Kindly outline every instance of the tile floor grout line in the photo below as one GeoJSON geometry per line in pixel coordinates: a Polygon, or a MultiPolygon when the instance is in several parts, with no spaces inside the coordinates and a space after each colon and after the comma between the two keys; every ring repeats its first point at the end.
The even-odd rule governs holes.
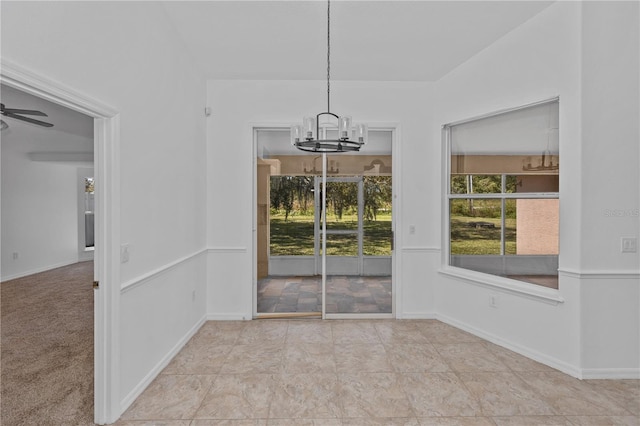
{"type": "Polygon", "coordinates": [[[214,377],[209,387],[206,392],[203,393],[203,396],[201,400],[196,409],[193,413],[193,417],[192,421],[195,421],[198,412],[202,407],[207,396],[215,384],[216,381],[219,375],[219,373],[214,376],[214,377]]]}

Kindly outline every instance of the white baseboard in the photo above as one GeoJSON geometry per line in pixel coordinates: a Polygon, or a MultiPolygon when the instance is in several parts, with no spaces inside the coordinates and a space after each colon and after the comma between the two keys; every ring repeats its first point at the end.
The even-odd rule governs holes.
{"type": "Polygon", "coordinates": [[[640,379],[640,368],[628,368],[624,369],[581,369],[581,379],[640,379]]]}
{"type": "Polygon", "coordinates": [[[231,313],[227,314],[206,314],[206,321],[227,321],[248,320],[253,320],[252,315],[245,314],[241,313],[231,313]]]}
{"type": "Polygon", "coordinates": [[[149,372],[132,390],[120,403],[120,415],[125,412],[136,399],[160,373],[182,349],[191,338],[193,337],[206,321],[206,317],[204,315],[174,346],[149,372]]]}
{"type": "Polygon", "coordinates": [[[395,315],[397,319],[437,319],[436,313],[432,312],[403,312],[405,313],[395,315]]]}
{"type": "Polygon", "coordinates": [[[1,279],[2,282],[20,278],[35,274],[70,265],[84,261],[76,258],[70,260],[54,264],[41,267],[11,275],[7,276],[3,276],[1,279]]]}
{"type": "Polygon", "coordinates": [[[516,344],[492,334],[476,328],[467,324],[437,313],[436,319],[455,327],[468,332],[483,339],[515,352],[526,357],[563,372],[573,377],[582,379],[582,371],[577,367],[555,358],[541,353],[532,349],[516,344]]]}

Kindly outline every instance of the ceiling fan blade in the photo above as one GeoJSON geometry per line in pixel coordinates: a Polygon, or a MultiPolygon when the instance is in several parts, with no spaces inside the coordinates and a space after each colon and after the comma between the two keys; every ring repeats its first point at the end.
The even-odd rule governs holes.
{"type": "Polygon", "coordinates": [[[31,110],[17,109],[9,108],[5,108],[2,113],[13,114],[29,115],[42,116],[49,116],[41,111],[31,110]]]}
{"type": "Polygon", "coordinates": [[[53,127],[53,124],[34,119],[27,117],[23,117],[19,115],[16,115],[12,113],[7,113],[6,110],[3,114],[3,115],[20,120],[27,122],[45,127],[53,127]]]}

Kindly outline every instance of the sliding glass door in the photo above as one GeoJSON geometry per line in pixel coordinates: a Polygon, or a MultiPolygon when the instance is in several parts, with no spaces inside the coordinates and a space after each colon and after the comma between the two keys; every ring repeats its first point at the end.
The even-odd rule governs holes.
{"type": "Polygon", "coordinates": [[[360,153],[318,154],[300,152],[290,145],[288,130],[261,129],[255,131],[256,143],[256,274],[256,317],[298,317],[339,318],[346,316],[392,317],[392,249],[393,231],[391,149],[391,131],[370,131],[369,142],[360,153]]]}

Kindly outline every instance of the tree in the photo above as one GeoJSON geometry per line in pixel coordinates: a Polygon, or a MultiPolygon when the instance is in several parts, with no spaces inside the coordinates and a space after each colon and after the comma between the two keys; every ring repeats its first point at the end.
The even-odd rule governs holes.
{"type": "Polygon", "coordinates": [[[344,213],[346,210],[357,208],[358,202],[358,186],[348,182],[329,182],[327,185],[327,204],[332,206],[335,215],[341,220],[344,213]]]}
{"type": "Polygon", "coordinates": [[[376,220],[378,210],[385,208],[387,209],[391,208],[392,200],[392,181],[390,176],[365,176],[363,180],[364,188],[364,216],[365,220],[376,220]]]}
{"type": "Polygon", "coordinates": [[[306,212],[308,208],[309,201],[313,199],[313,178],[306,176],[272,176],[270,184],[270,196],[271,208],[276,210],[283,209],[285,214],[285,221],[287,221],[290,214],[296,210],[300,210],[306,212]]]}

